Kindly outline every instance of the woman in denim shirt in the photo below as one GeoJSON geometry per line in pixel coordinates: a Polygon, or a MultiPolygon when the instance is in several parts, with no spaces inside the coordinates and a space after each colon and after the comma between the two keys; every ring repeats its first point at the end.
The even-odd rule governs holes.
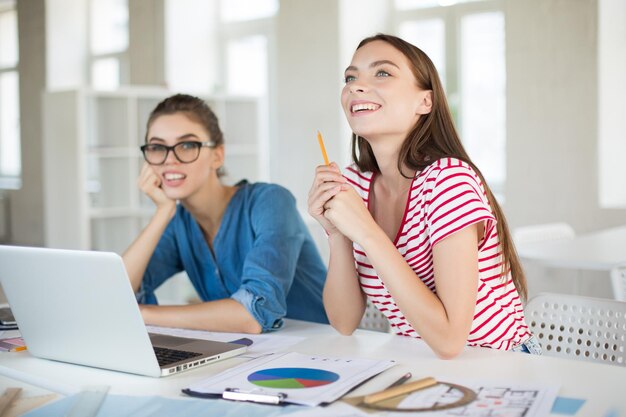
{"type": "Polygon", "coordinates": [[[144,320],[147,324],[218,331],[257,333],[281,328],[283,317],[327,323],[321,298],[326,271],[315,245],[296,207],[294,198],[289,191],[277,185],[242,181],[234,186],[225,186],[219,179],[224,159],[223,137],[216,116],[202,99],[185,95],[175,95],[158,104],[151,114],[147,124],[146,144],[142,148],[145,160],[138,181],[139,188],[156,204],[156,211],[149,223],[123,256],[132,286],[137,295],[144,320]],[[175,306],[156,306],[155,289],[174,274],[185,270],[203,303],[175,306]]]}

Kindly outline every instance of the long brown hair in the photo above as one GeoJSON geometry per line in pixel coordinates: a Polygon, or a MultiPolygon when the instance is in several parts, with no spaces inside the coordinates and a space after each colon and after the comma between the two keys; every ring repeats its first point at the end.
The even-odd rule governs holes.
{"type": "MultiPolygon", "coordinates": [[[[406,56],[419,88],[432,91],[432,108],[429,114],[421,115],[401,146],[397,165],[398,169],[404,177],[403,168],[407,167],[414,171],[420,171],[437,160],[446,157],[454,157],[469,164],[482,181],[488,200],[496,218],[496,226],[503,258],[501,275],[505,280],[510,272],[514,284],[523,301],[527,296],[526,279],[512,240],[505,217],[501,208],[480,171],[471,160],[464,148],[457,133],[442,85],[436,69],[429,57],[417,47],[395,36],[384,34],[379,34],[362,40],[356,49],[374,41],[382,41],[388,43],[406,56]]],[[[352,156],[355,163],[361,171],[380,172],[373,150],[366,140],[353,134],[352,139],[352,156]]]]}

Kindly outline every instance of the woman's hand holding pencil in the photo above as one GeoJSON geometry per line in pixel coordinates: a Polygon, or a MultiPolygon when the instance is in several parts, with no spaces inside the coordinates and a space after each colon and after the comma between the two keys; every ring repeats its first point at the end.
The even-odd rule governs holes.
{"type": "Polygon", "coordinates": [[[321,133],[318,130],[318,142],[326,165],[317,167],[315,179],[308,198],[309,212],[324,228],[329,235],[339,233],[346,237],[354,242],[359,242],[364,235],[377,226],[362,199],[342,175],[336,163],[329,163],[321,133]]]}
{"type": "Polygon", "coordinates": [[[325,165],[321,165],[316,168],[316,173],[308,198],[308,210],[310,215],[318,221],[329,235],[337,233],[337,229],[324,215],[324,208],[325,204],[342,190],[344,190],[348,188],[347,180],[343,177],[339,168],[336,163],[330,163],[325,148],[321,133],[318,130],[318,141],[324,161],[325,165]]]}

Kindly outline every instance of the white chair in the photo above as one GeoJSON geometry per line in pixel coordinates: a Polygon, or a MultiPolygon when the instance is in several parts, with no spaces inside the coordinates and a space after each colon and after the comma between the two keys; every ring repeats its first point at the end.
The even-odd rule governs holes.
{"type": "Polygon", "coordinates": [[[367,303],[365,312],[359,326],[360,329],[370,330],[388,333],[390,329],[390,326],[388,321],[384,314],[379,311],[373,304],[368,301],[367,303]]]}
{"type": "Polygon", "coordinates": [[[626,265],[622,265],[613,268],[610,273],[613,292],[615,299],[619,301],[626,301],[626,265]]]}
{"type": "Polygon", "coordinates": [[[626,303],[608,299],[603,299],[565,294],[542,293],[531,299],[525,309],[526,319],[531,331],[538,339],[542,346],[544,355],[562,357],[622,366],[626,367],[626,303]]]}
{"type": "Polygon", "coordinates": [[[575,237],[575,232],[571,225],[561,222],[551,223],[532,225],[515,228],[512,233],[513,240],[515,244],[528,243],[533,243],[565,239],[570,239],[575,237]]]}

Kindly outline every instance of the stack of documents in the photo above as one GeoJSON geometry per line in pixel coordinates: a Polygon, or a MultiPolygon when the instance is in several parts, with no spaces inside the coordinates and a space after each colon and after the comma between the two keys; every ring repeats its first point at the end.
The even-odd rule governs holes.
{"type": "Polygon", "coordinates": [[[8,338],[0,338],[0,351],[7,351],[12,352],[17,351],[26,350],[25,341],[20,337],[10,337],[8,338]]]}

